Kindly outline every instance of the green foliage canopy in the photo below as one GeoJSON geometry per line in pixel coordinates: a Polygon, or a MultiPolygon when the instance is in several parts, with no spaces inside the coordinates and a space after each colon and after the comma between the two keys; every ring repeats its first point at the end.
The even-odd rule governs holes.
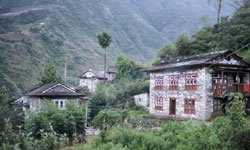
{"type": "Polygon", "coordinates": [[[52,60],[50,60],[50,62],[48,66],[46,68],[42,77],[42,79],[40,83],[40,85],[44,85],[50,83],[61,82],[61,78],[59,77],[57,77],[56,69],[52,60]]]}
{"type": "Polygon", "coordinates": [[[123,56],[125,55],[121,55],[117,57],[116,68],[116,74],[115,78],[117,81],[125,79],[135,79],[139,77],[140,75],[140,71],[138,69],[139,65],[138,65],[133,61],[125,57],[123,56]]]}
{"type": "Polygon", "coordinates": [[[226,50],[224,49],[235,51],[239,49],[242,49],[237,53],[243,56],[244,60],[250,62],[249,56],[248,55],[250,50],[249,46],[244,46],[250,43],[250,36],[249,38],[250,30],[250,25],[249,27],[250,20],[249,15],[250,17],[250,11],[249,2],[244,2],[247,3],[236,11],[232,18],[226,17],[222,17],[220,23],[216,24],[211,27],[206,26],[202,28],[202,29],[192,36],[192,40],[188,38],[187,34],[184,33],[178,36],[171,49],[176,49],[176,55],[172,56],[172,51],[166,52],[165,47],[160,51],[158,57],[154,64],[158,64],[170,56],[170,58],[176,57],[180,57],[198,54],[203,53],[220,50],[226,50]],[[167,55],[167,57],[163,57],[167,55]]]}
{"type": "Polygon", "coordinates": [[[104,31],[103,30],[102,34],[98,34],[97,39],[98,37],[98,41],[101,47],[105,49],[108,47],[110,46],[108,45],[110,45],[112,41],[112,37],[110,36],[108,32],[104,31]]]}
{"type": "Polygon", "coordinates": [[[6,123],[4,131],[0,132],[0,150],[11,150],[15,149],[26,150],[56,150],[66,145],[66,138],[64,135],[60,135],[55,132],[51,126],[49,128],[48,132],[43,131],[45,130],[40,130],[41,135],[40,139],[37,139],[31,136],[31,134],[23,130],[19,126],[19,131],[17,131],[13,130],[12,125],[12,124],[7,121],[6,122],[6,123]]]}
{"type": "Polygon", "coordinates": [[[26,121],[25,119],[26,123],[25,127],[28,132],[32,133],[32,136],[39,138],[41,137],[41,133],[40,131],[41,129],[47,132],[50,130],[50,125],[52,126],[55,131],[59,134],[66,134],[70,139],[72,142],[73,134],[84,134],[85,130],[85,107],[80,106],[75,102],[71,101],[66,103],[66,109],[59,109],[57,105],[53,104],[52,102],[46,101],[41,107],[39,112],[35,112],[30,114],[28,119],[26,121]]]}

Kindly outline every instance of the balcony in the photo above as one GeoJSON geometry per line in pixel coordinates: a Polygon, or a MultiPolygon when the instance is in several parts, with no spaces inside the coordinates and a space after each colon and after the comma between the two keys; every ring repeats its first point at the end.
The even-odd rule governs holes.
{"type": "Polygon", "coordinates": [[[233,92],[233,93],[235,92],[239,92],[245,95],[245,96],[249,96],[250,94],[250,84],[240,83],[213,83],[212,89],[213,91],[213,96],[216,97],[223,97],[228,95],[229,93],[233,92]]]}

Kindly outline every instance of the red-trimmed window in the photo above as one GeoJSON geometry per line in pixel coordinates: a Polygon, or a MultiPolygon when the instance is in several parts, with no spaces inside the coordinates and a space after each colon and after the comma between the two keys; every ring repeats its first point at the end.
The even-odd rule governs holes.
{"type": "Polygon", "coordinates": [[[185,77],[185,90],[197,90],[197,74],[195,73],[191,74],[186,74],[185,77]]]}
{"type": "Polygon", "coordinates": [[[156,76],[155,83],[155,90],[163,90],[163,76],[156,76]]]}
{"type": "Polygon", "coordinates": [[[195,99],[185,98],[184,101],[184,113],[189,114],[195,114],[195,99]]]}
{"type": "Polygon", "coordinates": [[[161,110],[162,112],[163,108],[163,97],[161,96],[156,96],[155,99],[155,110],[161,110]]]}
{"type": "Polygon", "coordinates": [[[169,78],[169,90],[178,90],[179,89],[178,86],[179,75],[170,75],[169,78]]]}

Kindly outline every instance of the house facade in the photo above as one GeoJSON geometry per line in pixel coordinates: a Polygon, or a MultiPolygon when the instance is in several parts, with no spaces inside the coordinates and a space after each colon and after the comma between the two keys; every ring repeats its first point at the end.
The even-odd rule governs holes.
{"type": "Polygon", "coordinates": [[[115,78],[116,69],[115,66],[109,66],[107,70],[107,76],[108,74],[107,78],[108,82],[113,82],[115,78]]]}
{"type": "Polygon", "coordinates": [[[104,71],[90,69],[79,76],[80,80],[79,86],[83,88],[86,87],[90,92],[94,92],[96,90],[98,83],[103,83],[105,78],[105,81],[109,82],[113,82],[114,78],[115,78],[115,74],[116,70],[115,67],[110,66],[107,71],[104,77],[104,71]]]}
{"type": "Polygon", "coordinates": [[[14,108],[21,108],[25,114],[26,117],[28,111],[33,112],[37,111],[41,105],[42,104],[43,104],[45,99],[51,101],[55,104],[61,109],[65,109],[66,107],[66,102],[69,101],[74,101],[80,105],[86,98],[85,94],[76,93],[74,89],[72,89],[69,87],[60,83],[52,83],[41,86],[36,86],[25,92],[23,97],[20,98],[11,104],[15,105],[14,106],[14,108]]]}
{"type": "Polygon", "coordinates": [[[149,110],[151,115],[183,120],[189,119],[202,120],[209,120],[213,112],[218,111],[222,111],[225,103],[227,103],[227,97],[230,92],[242,92],[247,99],[250,95],[250,65],[244,61],[238,56],[230,51],[218,51],[209,53],[198,55],[181,58],[172,59],[150,68],[144,68],[143,71],[150,73],[150,106],[149,110]]]}

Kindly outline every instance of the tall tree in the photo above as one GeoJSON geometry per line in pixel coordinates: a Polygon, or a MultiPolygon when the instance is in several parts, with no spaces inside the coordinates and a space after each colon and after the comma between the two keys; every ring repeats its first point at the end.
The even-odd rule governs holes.
{"type": "Polygon", "coordinates": [[[222,0],[217,0],[218,7],[217,8],[217,23],[221,22],[220,21],[220,17],[222,5],[222,0]]]}
{"type": "Polygon", "coordinates": [[[104,30],[102,34],[98,34],[97,38],[98,38],[99,43],[102,48],[104,48],[104,82],[105,84],[106,76],[106,48],[110,46],[108,45],[110,45],[112,41],[112,37],[105,31],[104,30]]]}
{"type": "Polygon", "coordinates": [[[50,83],[61,82],[61,78],[59,77],[57,77],[56,69],[55,68],[54,64],[52,60],[50,60],[50,62],[48,66],[46,68],[42,77],[42,79],[40,83],[40,85],[44,85],[50,83]]]}
{"type": "MultiPolygon", "coordinates": [[[[217,11],[217,23],[221,22],[220,21],[220,17],[222,6],[222,4],[223,0],[216,0],[216,6],[215,7],[217,11]]],[[[208,0],[209,4],[211,1],[212,0],[208,0]]]]}

